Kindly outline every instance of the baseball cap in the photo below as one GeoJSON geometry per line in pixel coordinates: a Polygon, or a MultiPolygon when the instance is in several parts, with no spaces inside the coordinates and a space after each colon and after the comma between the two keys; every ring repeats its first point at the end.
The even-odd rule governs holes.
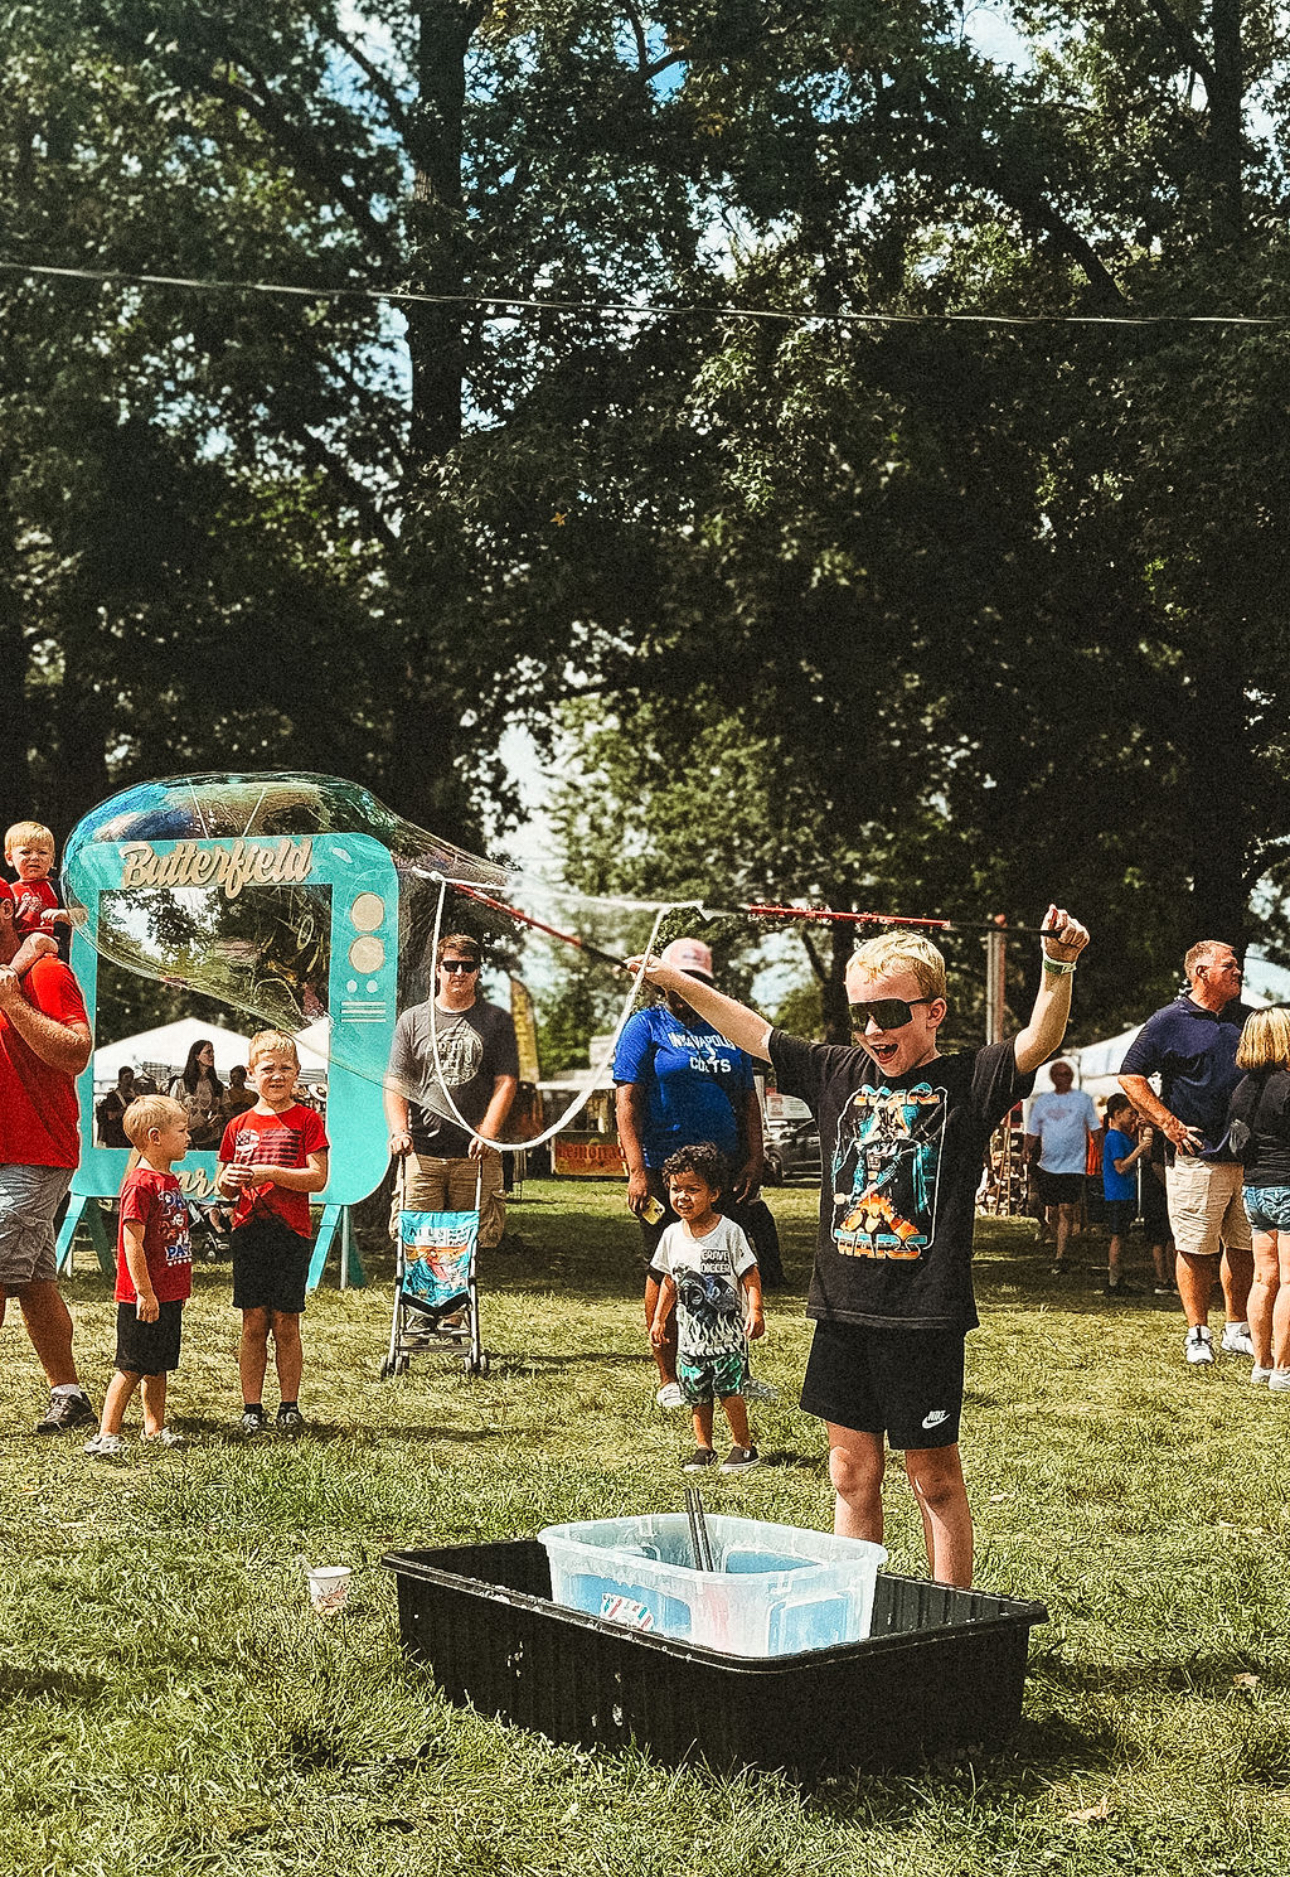
{"type": "Polygon", "coordinates": [[[0,898],[6,901],[16,907],[16,900],[10,885],[2,880],[0,880],[0,898]]]}
{"type": "Polygon", "coordinates": [[[683,937],[670,942],[661,955],[662,963],[693,976],[701,977],[711,982],[713,978],[713,963],[711,950],[705,943],[693,938],[683,937]]]}

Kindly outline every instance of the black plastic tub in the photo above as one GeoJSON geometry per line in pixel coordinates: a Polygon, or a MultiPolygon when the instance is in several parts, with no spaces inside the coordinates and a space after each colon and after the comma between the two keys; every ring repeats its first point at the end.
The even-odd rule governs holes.
{"type": "Polygon", "coordinates": [[[621,1627],[553,1604],[546,1552],[535,1539],[386,1554],[382,1562],[397,1575],[401,1640],[409,1658],[430,1668],[445,1697],[569,1743],[615,1747],[633,1740],[670,1764],[700,1756],[716,1767],[782,1768],[797,1777],[907,1767],[946,1751],[996,1748],[1008,1741],[1020,1718],[1030,1626],[1048,1620],[1044,1605],[880,1573],[869,1640],[793,1656],[741,1658],[621,1627]]]}

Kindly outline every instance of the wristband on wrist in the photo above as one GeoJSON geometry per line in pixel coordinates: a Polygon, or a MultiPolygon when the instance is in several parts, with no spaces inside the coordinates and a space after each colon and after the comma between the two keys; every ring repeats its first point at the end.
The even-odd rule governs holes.
{"type": "Polygon", "coordinates": [[[1043,971],[1056,976],[1073,975],[1076,969],[1077,960],[1064,961],[1051,958],[1045,950],[1042,955],[1043,971]]]}

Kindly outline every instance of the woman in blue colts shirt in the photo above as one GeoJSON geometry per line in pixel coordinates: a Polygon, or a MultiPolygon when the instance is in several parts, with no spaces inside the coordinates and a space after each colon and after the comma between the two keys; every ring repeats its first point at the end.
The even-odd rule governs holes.
{"type": "MultiPolygon", "coordinates": [[[[614,1059],[617,1130],[628,1172],[627,1205],[640,1221],[646,1260],[649,1264],[664,1230],[676,1222],[661,1175],[665,1161],[680,1148],[710,1141],[734,1169],[729,1196],[720,1209],[743,1228],[763,1261],[763,1236],[745,1217],[756,1203],[764,1169],[761,1113],[751,1057],[722,1037],[673,990],[661,1002],[635,1013],[625,1026],[614,1059]]],[[[714,983],[711,948],[695,938],[673,940],[662,955],[665,962],[701,982],[714,983]]],[[[675,1320],[667,1340],[653,1349],[660,1376],[659,1405],[680,1406],[682,1398],[676,1379],[675,1320]]],[[[653,1323],[659,1280],[647,1276],[645,1304],[647,1326],[653,1323]]],[[[777,1259],[768,1260],[772,1277],[778,1270],[777,1259]]]]}

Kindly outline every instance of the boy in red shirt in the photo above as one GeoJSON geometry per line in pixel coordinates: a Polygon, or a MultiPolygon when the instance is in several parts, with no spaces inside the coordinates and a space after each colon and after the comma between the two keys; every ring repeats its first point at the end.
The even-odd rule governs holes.
{"type": "Polygon", "coordinates": [[[262,1433],[266,1425],[262,1401],[270,1332],[273,1336],[280,1400],[275,1426],[294,1435],[305,1426],[297,1403],[303,1362],[300,1331],[311,1252],[310,1193],[324,1189],[328,1178],[328,1142],[319,1114],[292,1098],[300,1067],[294,1038],[279,1031],[265,1029],[251,1039],[247,1072],[260,1097],[255,1107],[227,1123],[220,1148],[216,1190],[236,1201],[232,1220],[233,1305],[243,1312],[239,1365],[244,1407],[239,1427],[246,1434],[262,1433]]]}
{"type": "Polygon", "coordinates": [[[57,954],[54,930],[58,924],[70,925],[70,920],[48,878],[53,868],[56,849],[52,832],[39,823],[26,821],[13,824],[5,833],[5,860],[18,879],[11,888],[15,904],[15,926],[22,943],[10,967],[22,976],[39,956],[57,954]]]}
{"type": "Polygon", "coordinates": [[[141,1387],[145,1441],[177,1448],[185,1443],[165,1422],[167,1375],[179,1365],[183,1305],[191,1293],[191,1251],[186,1200],[171,1167],[188,1152],[189,1131],[186,1111],[179,1102],[163,1096],[137,1098],[126,1111],[122,1125],[139,1158],[123,1180],[119,1205],[116,1371],[105,1396],[100,1431],[85,1444],[86,1455],[118,1458],[126,1447],[121,1432],[124,1413],[137,1388],[141,1387]]]}

